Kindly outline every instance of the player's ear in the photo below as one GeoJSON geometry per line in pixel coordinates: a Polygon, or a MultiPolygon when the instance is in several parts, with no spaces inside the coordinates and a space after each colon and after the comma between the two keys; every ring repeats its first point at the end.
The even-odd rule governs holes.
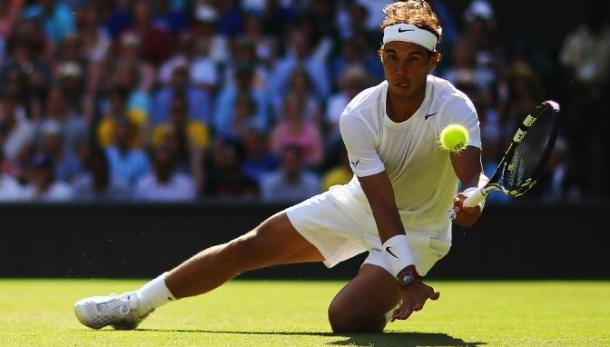
{"type": "Polygon", "coordinates": [[[429,68],[430,66],[430,71],[434,70],[438,65],[442,58],[442,55],[438,51],[434,51],[436,52],[433,52],[430,58],[430,63],[429,68]]]}

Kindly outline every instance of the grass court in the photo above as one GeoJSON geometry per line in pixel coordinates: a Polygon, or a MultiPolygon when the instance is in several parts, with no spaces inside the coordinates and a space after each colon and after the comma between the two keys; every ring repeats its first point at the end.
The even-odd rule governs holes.
{"type": "Polygon", "coordinates": [[[408,320],[389,324],[384,334],[333,335],[327,322],[326,311],[332,298],[345,282],[337,281],[282,281],[240,280],[234,281],[206,295],[169,304],[157,310],[134,331],[115,331],[108,328],[96,331],[81,326],[72,312],[72,304],[82,297],[131,290],[145,282],[141,280],[22,280],[0,279],[0,346],[247,346],[288,346],[292,347],[313,346],[610,346],[610,281],[435,281],[430,284],[442,293],[438,302],[429,302],[423,311],[416,313],[408,320]]]}

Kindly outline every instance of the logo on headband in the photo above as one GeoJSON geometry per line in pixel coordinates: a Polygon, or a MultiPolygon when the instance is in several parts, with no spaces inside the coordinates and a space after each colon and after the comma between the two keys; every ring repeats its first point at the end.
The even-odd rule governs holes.
{"type": "Polygon", "coordinates": [[[398,28],[398,32],[401,33],[405,32],[414,31],[414,29],[408,29],[398,28]]]}

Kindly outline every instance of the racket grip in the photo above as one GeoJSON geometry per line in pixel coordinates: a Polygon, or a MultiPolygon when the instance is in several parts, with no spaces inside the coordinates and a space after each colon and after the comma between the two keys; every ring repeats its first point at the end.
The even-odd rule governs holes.
{"type": "Polygon", "coordinates": [[[482,188],[478,188],[475,192],[464,200],[463,205],[465,207],[472,207],[477,205],[484,200],[485,200],[487,194],[484,194],[484,189],[482,188]]]}

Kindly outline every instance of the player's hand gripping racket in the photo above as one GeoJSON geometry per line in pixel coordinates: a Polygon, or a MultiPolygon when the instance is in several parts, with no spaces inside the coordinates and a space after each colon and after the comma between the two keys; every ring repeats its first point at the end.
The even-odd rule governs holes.
{"type": "Polygon", "coordinates": [[[521,196],[532,188],[544,170],[557,139],[559,128],[559,103],[547,100],[537,106],[531,114],[527,115],[515,133],[511,142],[504,154],[495,172],[486,185],[478,189],[463,201],[463,206],[468,207],[475,206],[484,200],[492,191],[500,191],[509,196],[514,197],[521,196]]]}

